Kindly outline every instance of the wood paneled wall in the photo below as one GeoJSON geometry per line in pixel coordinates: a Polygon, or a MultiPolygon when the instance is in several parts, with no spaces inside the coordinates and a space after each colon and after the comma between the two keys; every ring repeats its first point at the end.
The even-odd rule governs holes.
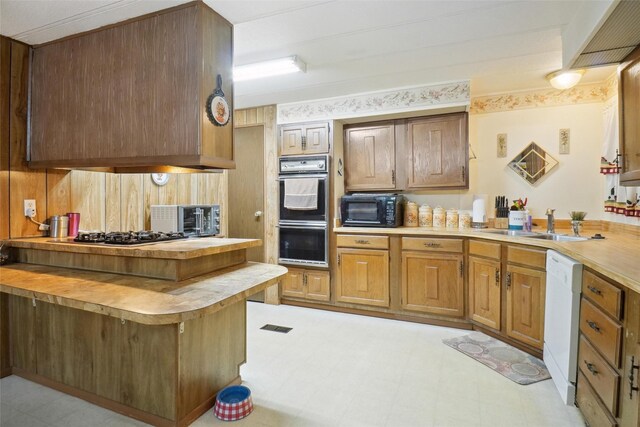
{"type": "MultiPolygon", "coordinates": [[[[264,165],[265,169],[264,184],[264,201],[265,235],[263,239],[265,258],[265,262],[274,264],[278,263],[278,237],[277,233],[278,213],[278,148],[276,116],[277,112],[275,105],[266,106],[234,111],[234,127],[239,127],[264,126],[264,165]]],[[[265,290],[265,303],[279,304],[279,287],[275,285],[265,290]]]]}

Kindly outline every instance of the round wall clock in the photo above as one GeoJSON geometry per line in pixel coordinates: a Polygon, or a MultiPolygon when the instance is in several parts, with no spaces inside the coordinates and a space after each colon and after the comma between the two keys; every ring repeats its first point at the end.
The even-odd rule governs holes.
{"type": "Polygon", "coordinates": [[[217,86],[213,93],[208,98],[206,104],[206,110],[208,118],[214,125],[221,126],[225,126],[229,121],[231,114],[230,108],[222,90],[222,80],[221,75],[217,75],[217,86]]]}
{"type": "Polygon", "coordinates": [[[152,180],[156,185],[161,186],[166,185],[169,179],[169,174],[163,173],[153,173],[152,175],[151,173],[152,180]]]}

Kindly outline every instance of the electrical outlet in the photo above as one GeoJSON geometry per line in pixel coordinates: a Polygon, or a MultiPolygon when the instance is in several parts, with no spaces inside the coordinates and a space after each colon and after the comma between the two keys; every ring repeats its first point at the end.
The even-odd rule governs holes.
{"type": "Polygon", "coordinates": [[[24,216],[34,218],[36,215],[36,200],[32,199],[25,199],[24,202],[24,216]]]}

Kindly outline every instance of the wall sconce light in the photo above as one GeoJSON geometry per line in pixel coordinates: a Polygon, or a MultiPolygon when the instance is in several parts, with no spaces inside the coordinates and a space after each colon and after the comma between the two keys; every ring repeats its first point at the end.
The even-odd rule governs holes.
{"type": "Polygon", "coordinates": [[[546,75],[546,78],[553,87],[557,89],[562,90],[568,89],[576,85],[580,81],[582,77],[585,72],[582,68],[578,70],[561,70],[550,73],[546,75]]]}
{"type": "Polygon", "coordinates": [[[235,82],[250,80],[261,78],[298,72],[306,72],[306,64],[296,56],[291,56],[289,57],[266,61],[243,65],[234,67],[233,72],[233,78],[235,82]]]}

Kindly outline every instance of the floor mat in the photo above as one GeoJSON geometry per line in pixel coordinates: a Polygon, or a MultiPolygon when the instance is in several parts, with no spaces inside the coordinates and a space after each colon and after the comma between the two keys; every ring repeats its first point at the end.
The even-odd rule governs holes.
{"type": "Polygon", "coordinates": [[[524,385],[530,384],[550,378],[550,375],[543,361],[509,345],[479,332],[474,332],[465,336],[448,339],[443,339],[443,343],[465,354],[515,382],[524,385]]]}

